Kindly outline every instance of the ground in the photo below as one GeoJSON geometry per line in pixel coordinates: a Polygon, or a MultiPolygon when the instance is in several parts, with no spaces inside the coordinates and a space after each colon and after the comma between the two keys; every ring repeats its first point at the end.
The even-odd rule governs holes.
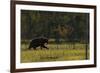
{"type": "MultiPolygon", "coordinates": [[[[62,43],[64,44],[59,44],[58,46],[55,44],[50,44],[46,45],[49,47],[49,50],[45,49],[39,49],[40,47],[37,48],[37,50],[27,50],[28,44],[21,44],[21,61],[22,63],[33,62],[41,62],[56,61],[61,61],[76,60],[85,60],[86,56],[85,44],[82,44],[76,43],[74,47],[76,48],[74,50],[73,47],[71,44],[66,44],[62,43]]],[[[89,48],[88,50],[88,60],[89,58],[89,48]]]]}

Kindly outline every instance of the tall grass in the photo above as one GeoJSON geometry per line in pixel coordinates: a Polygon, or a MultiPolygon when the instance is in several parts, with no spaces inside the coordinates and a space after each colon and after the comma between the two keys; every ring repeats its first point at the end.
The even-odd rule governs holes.
{"type": "MultiPolygon", "coordinates": [[[[81,44],[77,43],[74,45],[75,48],[73,49],[73,45],[69,44],[66,44],[62,43],[64,44],[59,44],[58,46],[55,44],[51,44],[47,45],[49,49],[48,50],[44,48],[41,50],[40,47],[37,47],[37,50],[29,50],[27,49],[29,45],[27,44],[21,44],[21,62],[25,63],[30,62],[39,62],[54,61],[61,61],[76,60],[84,60],[86,56],[85,57],[86,53],[85,48],[85,44],[81,44]]],[[[88,60],[89,58],[89,48],[88,50],[88,60]]]]}

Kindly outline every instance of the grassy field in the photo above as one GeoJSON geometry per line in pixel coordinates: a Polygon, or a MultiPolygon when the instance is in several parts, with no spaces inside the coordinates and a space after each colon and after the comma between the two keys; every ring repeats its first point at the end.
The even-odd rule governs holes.
{"type": "MultiPolygon", "coordinates": [[[[70,44],[59,44],[58,46],[55,44],[51,44],[47,45],[49,48],[49,50],[46,50],[44,47],[41,51],[40,47],[37,48],[37,50],[29,50],[27,49],[29,45],[27,44],[21,44],[21,61],[22,63],[33,62],[40,62],[55,61],[61,61],[76,60],[85,60],[86,56],[85,57],[86,53],[85,48],[85,44],[81,44],[77,43],[73,46],[70,44]],[[73,48],[74,46],[74,50],[73,48]]],[[[88,60],[89,58],[89,50],[88,52],[88,60]]]]}

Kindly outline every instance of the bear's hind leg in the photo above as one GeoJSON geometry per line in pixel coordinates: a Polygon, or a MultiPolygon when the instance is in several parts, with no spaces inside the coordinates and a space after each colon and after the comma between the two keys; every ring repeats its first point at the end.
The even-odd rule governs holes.
{"type": "Polygon", "coordinates": [[[43,48],[50,49],[44,45],[42,45],[43,48]]]}

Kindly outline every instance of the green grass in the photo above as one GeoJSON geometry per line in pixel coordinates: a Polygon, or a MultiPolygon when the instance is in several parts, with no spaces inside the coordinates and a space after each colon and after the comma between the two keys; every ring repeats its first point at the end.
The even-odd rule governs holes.
{"type": "MultiPolygon", "coordinates": [[[[73,46],[70,44],[59,44],[58,46],[55,44],[51,44],[47,45],[49,48],[49,50],[46,50],[44,47],[41,51],[40,47],[37,48],[37,50],[27,50],[28,46],[28,44],[21,44],[21,61],[22,63],[33,62],[41,62],[56,61],[61,61],[76,60],[85,60],[85,53],[86,55],[85,48],[85,44],[82,44],[76,43],[75,46],[73,46]],[[75,49],[72,48],[75,47],[75,49]]],[[[88,52],[88,60],[89,58],[89,50],[88,52]]]]}

